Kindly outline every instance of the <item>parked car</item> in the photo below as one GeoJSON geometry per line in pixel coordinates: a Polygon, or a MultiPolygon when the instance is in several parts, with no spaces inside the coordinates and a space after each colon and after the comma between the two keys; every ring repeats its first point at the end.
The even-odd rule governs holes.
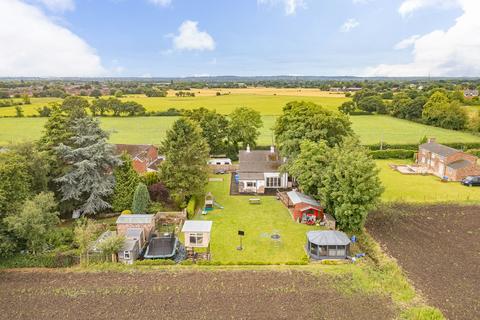
{"type": "Polygon", "coordinates": [[[466,186],[480,186],[480,176],[468,176],[462,180],[461,183],[466,186]]]}
{"type": "Polygon", "coordinates": [[[226,174],[226,171],[222,169],[215,171],[215,174],[226,174]]]}

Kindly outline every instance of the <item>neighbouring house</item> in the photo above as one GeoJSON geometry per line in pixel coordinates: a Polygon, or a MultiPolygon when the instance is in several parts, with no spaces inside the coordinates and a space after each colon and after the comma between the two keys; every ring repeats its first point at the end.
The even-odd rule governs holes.
{"type": "Polygon", "coordinates": [[[123,246],[119,251],[118,254],[118,261],[127,264],[133,264],[133,262],[137,259],[140,254],[141,249],[140,251],[139,241],[136,240],[126,239],[123,246]]]}
{"type": "Polygon", "coordinates": [[[239,156],[238,185],[238,191],[241,193],[258,193],[263,194],[269,189],[284,189],[292,186],[291,185],[288,180],[288,174],[280,172],[281,165],[284,164],[285,160],[281,158],[278,152],[273,146],[268,150],[251,150],[247,145],[247,149],[240,151],[239,156]]]}
{"type": "Polygon", "coordinates": [[[329,230],[325,231],[311,231],[307,232],[307,242],[306,249],[309,257],[316,260],[329,259],[346,259],[350,253],[350,245],[351,241],[345,233],[338,231],[329,230]]]}
{"type": "Polygon", "coordinates": [[[124,235],[127,239],[129,236],[133,237],[138,236],[138,231],[133,231],[136,229],[143,229],[143,236],[144,241],[148,241],[151,237],[155,229],[155,215],[151,214],[123,214],[118,217],[116,222],[117,228],[117,233],[120,235],[124,235]]]}
{"type": "Polygon", "coordinates": [[[209,160],[208,161],[208,165],[219,166],[228,165],[232,165],[232,160],[229,158],[213,158],[209,160]]]}
{"type": "Polygon", "coordinates": [[[294,190],[287,192],[286,202],[286,206],[293,209],[293,219],[299,223],[314,224],[318,220],[322,221],[324,218],[324,213],[323,209],[318,201],[307,195],[300,192],[294,190]]]}
{"type": "Polygon", "coordinates": [[[475,89],[467,89],[465,90],[464,91],[464,97],[467,98],[471,98],[478,97],[479,95],[479,91],[475,89]]]}
{"type": "Polygon", "coordinates": [[[423,172],[432,174],[446,180],[453,181],[459,181],[468,176],[473,175],[480,175],[480,167],[477,163],[478,159],[477,157],[447,146],[436,143],[434,138],[428,140],[428,142],[420,145],[416,158],[416,162],[417,164],[423,172]]]}
{"type": "Polygon", "coordinates": [[[147,172],[153,172],[158,171],[158,167],[165,157],[158,155],[158,148],[153,145],[116,144],[115,146],[116,154],[120,155],[123,153],[129,154],[132,159],[132,164],[135,171],[140,174],[143,174],[147,172]]]}

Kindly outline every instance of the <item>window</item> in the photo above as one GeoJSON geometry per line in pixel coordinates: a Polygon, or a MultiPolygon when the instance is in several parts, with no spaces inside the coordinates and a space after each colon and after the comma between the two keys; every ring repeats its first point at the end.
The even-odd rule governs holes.
{"type": "Polygon", "coordinates": [[[269,187],[280,187],[281,185],[281,181],[280,177],[267,177],[266,180],[266,186],[269,187]]]}
{"type": "Polygon", "coordinates": [[[339,246],[337,249],[337,256],[344,256],[346,255],[345,251],[345,247],[339,246]]]}
{"type": "Polygon", "coordinates": [[[201,245],[203,242],[203,234],[201,233],[191,233],[189,237],[190,243],[191,244],[201,245]]]}
{"type": "Polygon", "coordinates": [[[319,249],[320,249],[319,252],[319,256],[327,256],[327,246],[320,246],[319,249]]]}
{"type": "Polygon", "coordinates": [[[247,187],[256,187],[256,182],[247,182],[246,185],[247,183],[247,187]]]}
{"type": "Polygon", "coordinates": [[[124,251],[124,259],[129,260],[131,258],[130,253],[130,251],[124,251]]]}
{"type": "Polygon", "coordinates": [[[316,245],[311,243],[310,246],[310,253],[313,255],[318,255],[317,248],[317,246],[316,245]]]}
{"type": "Polygon", "coordinates": [[[333,257],[337,255],[336,250],[337,252],[336,247],[337,246],[328,246],[328,256],[329,256],[333,257]]]}

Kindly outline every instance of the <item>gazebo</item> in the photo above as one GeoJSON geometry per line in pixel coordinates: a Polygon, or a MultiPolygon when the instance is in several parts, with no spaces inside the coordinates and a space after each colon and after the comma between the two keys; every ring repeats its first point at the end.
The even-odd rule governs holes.
{"type": "Polygon", "coordinates": [[[346,234],[339,231],[329,230],[327,231],[311,231],[307,232],[307,242],[306,249],[308,253],[311,258],[316,260],[329,259],[345,259],[348,257],[350,249],[350,240],[346,234]]]}

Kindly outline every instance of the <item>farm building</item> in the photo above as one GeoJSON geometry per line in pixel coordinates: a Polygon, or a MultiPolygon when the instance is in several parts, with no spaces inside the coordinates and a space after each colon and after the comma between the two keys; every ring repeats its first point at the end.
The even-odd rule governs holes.
{"type": "Polygon", "coordinates": [[[291,206],[293,209],[293,219],[299,223],[314,224],[318,220],[322,221],[324,218],[324,213],[322,208],[319,202],[309,196],[304,194],[297,191],[291,191],[287,193],[286,201],[285,205],[290,208],[291,206]]]}
{"type": "Polygon", "coordinates": [[[228,158],[216,158],[208,160],[208,165],[213,165],[217,166],[230,165],[232,164],[232,160],[228,158]]]}
{"type": "Polygon", "coordinates": [[[307,242],[306,249],[310,257],[311,258],[316,260],[327,259],[345,259],[348,257],[350,248],[350,240],[346,234],[342,232],[338,231],[330,230],[325,231],[311,231],[307,232],[307,242]]]}
{"type": "Polygon", "coordinates": [[[158,165],[164,160],[164,156],[159,156],[158,152],[158,148],[153,145],[144,145],[122,144],[116,144],[115,147],[116,154],[120,155],[123,153],[129,154],[132,159],[132,164],[135,171],[140,174],[143,174],[147,172],[154,172],[158,170],[158,165]]]}
{"type": "Polygon", "coordinates": [[[133,262],[137,259],[139,255],[141,250],[139,246],[139,241],[137,240],[126,239],[122,248],[119,250],[118,255],[119,262],[121,262],[127,264],[133,264],[133,262]]]}
{"type": "Polygon", "coordinates": [[[468,176],[475,175],[480,175],[480,166],[477,164],[478,158],[474,156],[444,145],[439,144],[435,142],[435,139],[429,139],[428,142],[419,146],[419,151],[417,155],[416,162],[420,170],[450,181],[459,181],[468,176]]]}
{"type": "Polygon", "coordinates": [[[118,217],[116,222],[117,228],[117,232],[119,235],[123,235],[128,238],[127,233],[132,233],[132,229],[143,229],[143,237],[145,241],[148,241],[155,229],[155,215],[151,214],[123,214],[118,217]]]}
{"type": "Polygon", "coordinates": [[[210,242],[210,237],[212,225],[212,221],[208,221],[186,220],[182,228],[181,232],[183,232],[185,236],[185,240],[184,245],[188,248],[209,248],[210,242]]]}
{"type": "Polygon", "coordinates": [[[289,187],[288,174],[280,172],[280,166],[285,162],[283,160],[273,146],[268,150],[251,150],[247,145],[247,149],[240,151],[239,156],[238,185],[238,191],[241,193],[258,193],[263,194],[269,189],[273,190],[278,189],[284,189],[289,187]]]}

